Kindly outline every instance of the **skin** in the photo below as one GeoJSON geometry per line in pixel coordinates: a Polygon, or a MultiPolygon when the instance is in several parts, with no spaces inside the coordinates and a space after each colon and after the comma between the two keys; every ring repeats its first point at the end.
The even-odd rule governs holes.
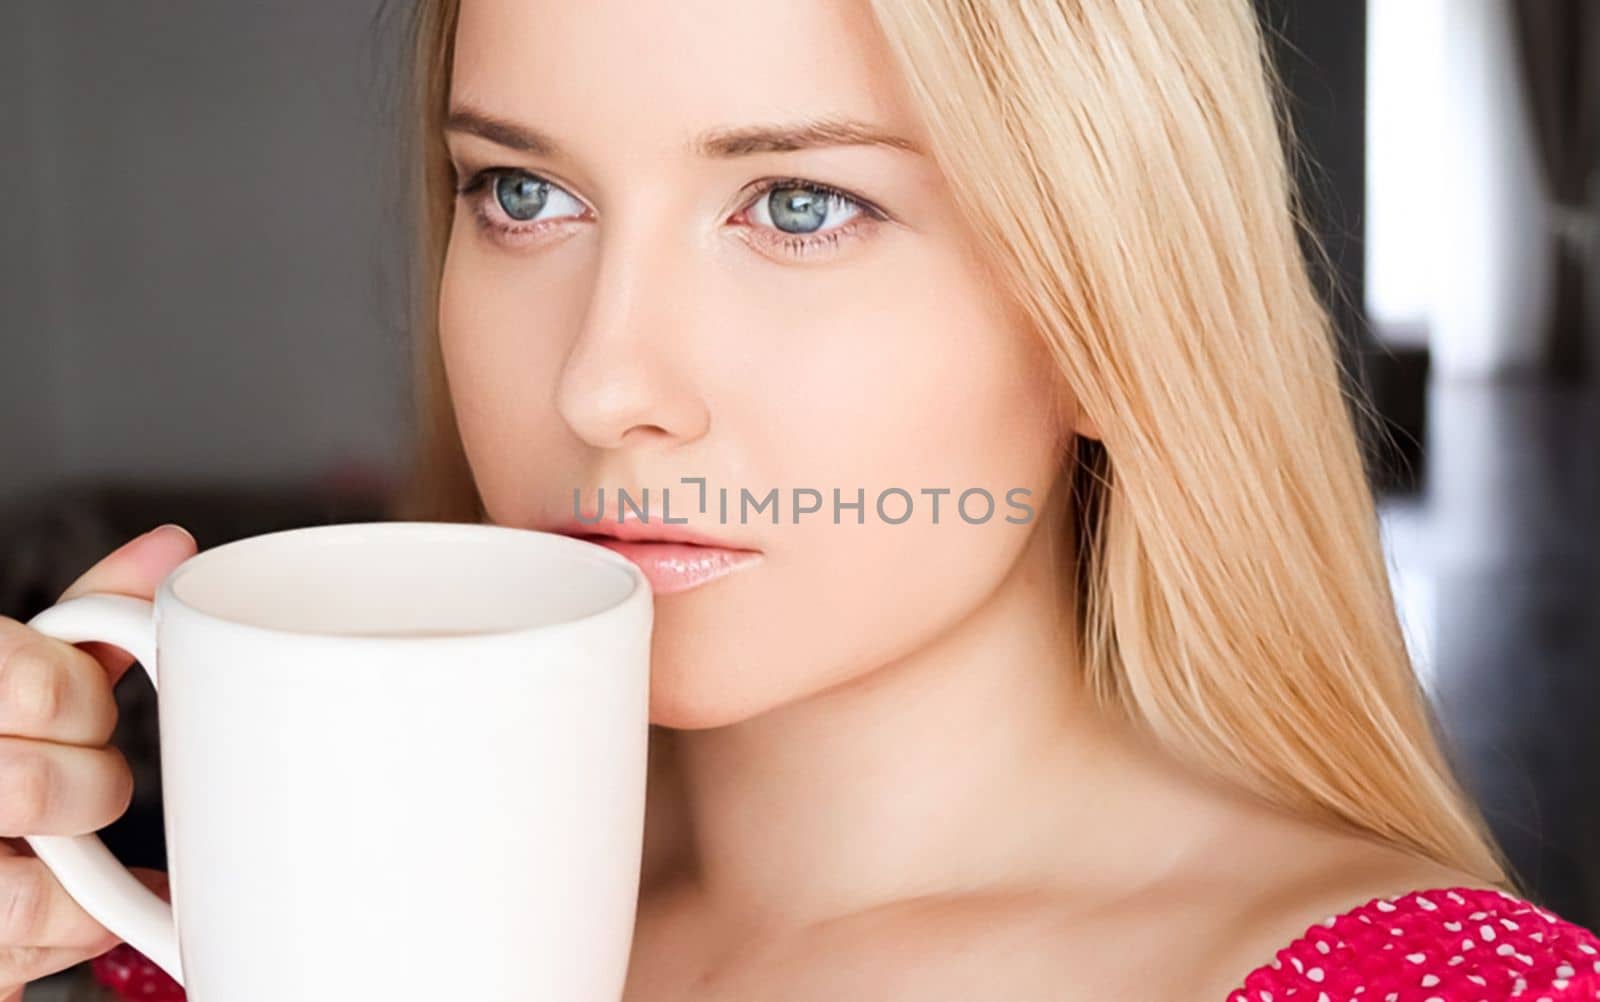
{"type": "MultiPolygon", "coordinates": [[[[1070,623],[1058,615],[1071,553],[1055,554],[1047,527],[1063,517],[1064,496],[1050,489],[1074,436],[1097,433],[991,280],[932,160],[915,152],[861,145],[706,158],[689,147],[703,131],[841,115],[922,144],[924,133],[860,0],[464,0],[452,84],[453,104],[551,136],[562,152],[531,154],[458,129],[447,140],[463,182],[487,168],[527,171],[557,186],[515,237],[479,228],[473,205],[499,206],[492,184],[459,200],[440,295],[441,344],[466,451],[492,521],[548,529],[572,517],[572,490],[662,488],[699,475],[713,488],[866,490],[867,521],[716,522],[674,490],[673,512],[704,532],[763,554],[756,566],[687,592],[657,595],[652,670],[653,746],[644,876],[626,996],[630,1002],[727,999],[1218,998],[1313,922],[1381,894],[1483,883],[1368,840],[1283,815],[1206,778],[1093,713],[1077,682],[1070,623]],[[773,217],[759,215],[760,182],[785,177],[835,186],[887,215],[877,222],[837,204],[820,228],[850,234],[789,256],[773,217]],[[950,515],[932,525],[921,488],[1028,488],[1034,520],[968,525],[950,515]],[[919,499],[913,519],[890,526],[870,512],[871,497],[894,485],[919,499]]],[[[104,645],[68,646],[0,617],[0,789],[11,789],[44,764],[39,798],[0,796],[0,834],[82,833],[103,826],[127,808],[127,765],[104,744],[116,715],[110,687],[129,659],[104,645]]],[[[14,840],[0,857],[0,1002],[16,1002],[15,987],[102,951],[115,943],[14,840]]],[[[111,554],[69,589],[150,596],[166,572],[195,551],[187,534],[166,529],[111,554]]]]}
{"type": "MultiPolygon", "coordinates": [[[[1378,893],[1474,881],[1364,841],[1283,817],[1198,777],[1089,712],[1056,610],[1064,583],[1046,531],[1065,499],[1049,491],[1073,435],[1096,433],[990,278],[931,158],[879,145],[805,149],[722,159],[696,155],[692,139],[712,130],[843,115],[926,147],[924,133],[863,3],[852,0],[596,0],[580,5],[522,0],[464,0],[457,35],[451,105],[548,134],[561,155],[522,153],[461,129],[446,136],[460,178],[492,166],[529,171],[562,187],[514,240],[481,228],[471,207],[487,203],[492,221],[518,227],[491,189],[459,201],[443,277],[440,322],[446,368],[468,457],[492,521],[548,529],[572,516],[572,488],[670,486],[687,474],[760,493],[773,486],[1028,489],[1043,516],[1025,525],[877,521],[723,524],[689,510],[691,526],[765,555],[759,565],[691,591],[657,596],[651,719],[663,728],[653,756],[646,878],[627,995],[632,1000],[857,997],[1155,997],[1149,977],[1166,977],[1169,997],[1218,996],[1313,921],[1378,893]],[[789,176],[836,186],[891,217],[800,259],[773,251],[777,217],[748,211],[760,181],[789,176]],[[1160,976],[1135,960],[1153,935],[1176,945],[1160,976]]],[[[844,208],[821,226],[850,225],[844,208]]]]}
{"type": "MultiPolygon", "coordinates": [[[[0,616],[0,835],[88,833],[104,827],[125,812],[132,798],[132,776],[125,759],[107,744],[118,716],[112,686],[134,663],[130,654],[107,644],[92,642],[74,646],[45,636],[8,617],[0,616]]],[[[79,907],[19,837],[0,838],[0,1002],[18,1002],[25,984],[107,951],[120,941],[79,907]]],[[[150,600],[165,575],[198,550],[194,539],[185,529],[163,526],[129,541],[91,567],[64,591],[58,602],[90,593],[125,594],[150,600]]],[[[166,896],[166,874],[135,867],[136,878],[166,896]]]]}

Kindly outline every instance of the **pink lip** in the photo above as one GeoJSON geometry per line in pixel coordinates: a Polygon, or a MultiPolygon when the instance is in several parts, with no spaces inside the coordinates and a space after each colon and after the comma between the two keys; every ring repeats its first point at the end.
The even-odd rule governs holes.
{"type": "Polygon", "coordinates": [[[733,547],[678,525],[660,523],[620,522],[606,520],[587,525],[576,522],[557,527],[554,531],[603,546],[620,554],[640,567],[655,594],[668,594],[687,590],[721,578],[760,561],[763,555],[760,551],[733,547]]]}
{"type": "Polygon", "coordinates": [[[599,544],[620,554],[640,567],[656,595],[687,590],[728,575],[761,559],[762,554],[755,551],[735,550],[678,543],[627,541],[603,537],[589,537],[588,541],[599,544]]]}

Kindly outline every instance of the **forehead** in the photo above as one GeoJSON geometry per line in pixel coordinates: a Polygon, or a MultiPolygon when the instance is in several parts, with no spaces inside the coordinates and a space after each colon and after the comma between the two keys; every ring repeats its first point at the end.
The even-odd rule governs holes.
{"type": "Polygon", "coordinates": [[[460,0],[451,97],[504,117],[534,122],[564,135],[610,133],[637,143],[681,145],[703,129],[824,115],[848,116],[913,133],[909,107],[865,0],[460,0]]]}

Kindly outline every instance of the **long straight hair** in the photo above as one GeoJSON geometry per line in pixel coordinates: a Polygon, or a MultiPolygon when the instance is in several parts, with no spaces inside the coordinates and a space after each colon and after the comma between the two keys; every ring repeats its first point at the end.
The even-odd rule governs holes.
{"type": "MultiPolygon", "coordinates": [[[[1431,708],[1411,666],[1395,609],[1356,426],[1361,404],[1345,390],[1332,326],[1303,259],[1304,222],[1286,159],[1294,145],[1260,27],[1247,0],[868,0],[931,136],[933,156],[999,276],[1101,433],[1098,440],[1080,439],[1060,482],[1075,499],[1061,537],[1073,542],[1072,594],[1084,683],[1103,711],[1143,726],[1171,752],[1303,817],[1353,830],[1516,893],[1524,893],[1483,819],[1452,773],[1431,708]]],[[[476,522],[485,518],[454,420],[437,339],[437,291],[455,200],[443,134],[458,0],[421,0],[411,27],[421,245],[415,360],[419,421],[415,473],[399,509],[403,517],[476,522]]]]}

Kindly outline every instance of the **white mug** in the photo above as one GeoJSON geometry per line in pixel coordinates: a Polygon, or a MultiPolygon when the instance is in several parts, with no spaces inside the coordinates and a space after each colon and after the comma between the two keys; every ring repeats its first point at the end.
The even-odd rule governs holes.
{"type": "Polygon", "coordinates": [[[652,595],[638,567],[602,546],[565,536],[493,525],[378,521],[287,530],[231,542],[193,555],[164,578],[153,602],[112,594],[84,595],[42,612],[28,625],[65,642],[106,641],[135,655],[157,686],[171,907],[131,876],[95,835],[28,837],[35,852],[85,910],[180,981],[194,1002],[305,1002],[353,999],[612,1002],[622,995],[635,917],[644,816],[652,595]]]}

